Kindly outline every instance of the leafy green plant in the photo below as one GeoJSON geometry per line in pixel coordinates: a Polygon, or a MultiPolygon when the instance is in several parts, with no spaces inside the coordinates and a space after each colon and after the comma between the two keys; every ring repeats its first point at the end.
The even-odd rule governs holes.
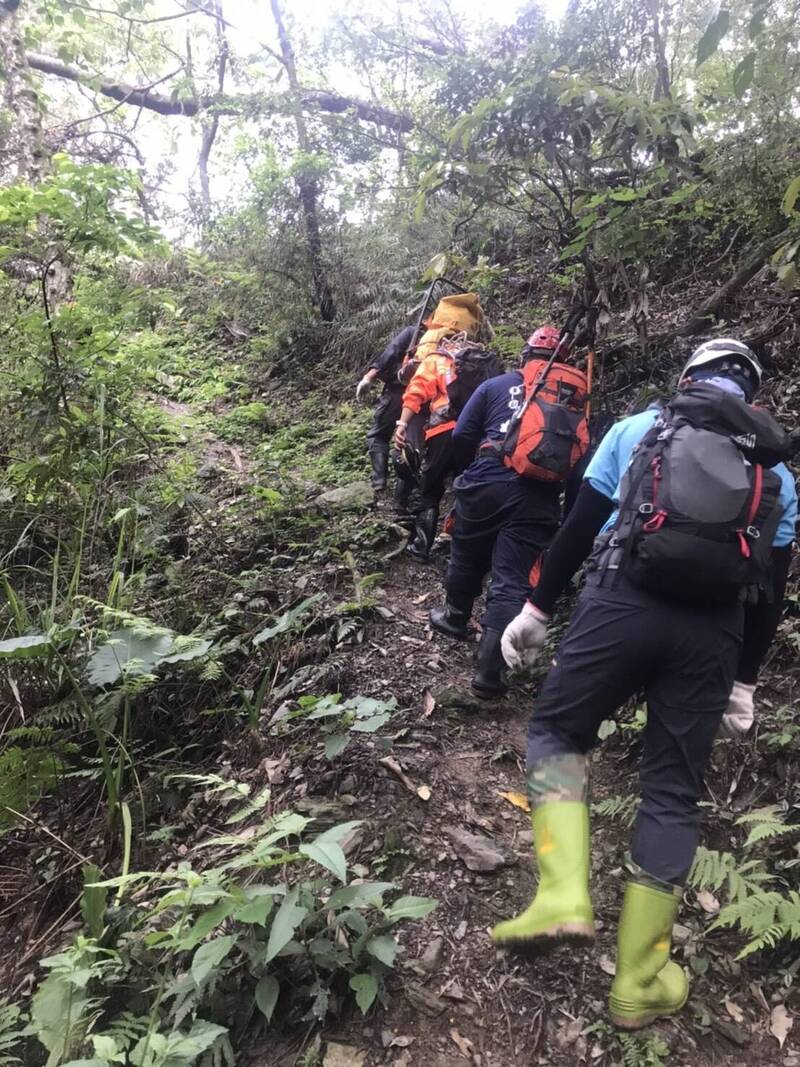
{"type": "Polygon", "coordinates": [[[202,871],[183,863],[170,872],[135,872],[85,885],[83,915],[100,932],[100,899],[111,889],[123,900],[130,891],[127,929],[112,947],[80,934],[72,946],[42,963],[50,972],[34,994],[28,1031],[46,1046],[52,1066],[64,1062],[89,1044],[103,1065],[128,1059],[137,1067],[188,1065],[213,1046],[225,1058],[229,1032],[242,1032],[260,1019],[261,1027],[271,1025],[280,1000],[284,1014],[303,1012],[306,1020],[320,1022],[351,999],[365,1015],[377,1001],[386,1002],[385,979],[394,964],[398,948],[392,931],[401,922],[426,916],[437,906],[433,899],[399,895],[393,883],[349,881],[343,842],[359,823],[339,824],[311,838],[304,834],[311,820],[290,811],[261,819],[264,802],[252,803],[241,784],[214,776],[188,776],[218,796],[235,800],[229,826],[255,815],[260,821],[248,828],[203,841],[197,850],[213,852],[216,865],[202,871]],[[117,987],[142,1006],[140,1015],[110,1016],[103,1005],[113,1003],[117,987]],[[292,867],[300,874],[293,884],[284,879],[292,867]]]}
{"type": "Polygon", "coordinates": [[[322,697],[300,697],[298,701],[299,710],[290,717],[300,716],[304,721],[318,723],[324,738],[324,753],[327,759],[333,760],[345,750],[351,739],[350,735],[359,733],[372,734],[383,728],[390,720],[397,706],[395,698],[383,701],[378,699],[358,696],[342,702],[341,694],[334,694],[322,697]]]}
{"type": "Polygon", "coordinates": [[[0,998],[0,1067],[22,1062],[20,1058],[14,1051],[18,1046],[22,1035],[22,1027],[25,1017],[19,1005],[11,1003],[5,998],[0,998]]]}
{"type": "MultiPolygon", "coordinates": [[[[689,884],[697,888],[725,889],[729,900],[708,929],[737,928],[749,938],[737,958],[744,958],[765,948],[774,948],[780,941],[800,939],[800,896],[795,889],[785,894],[766,886],[779,878],[777,869],[770,871],[764,858],[760,857],[738,859],[730,853],[722,853],[699,848],[689,878],[689,884]]],[[[736,825],[748,828],[748,835],[741,848],[745,855],[765,842],[773,842],[778,838],[797,834],[800,827],[785,824],[777,808],[769,807],[744,814],[736,819],[736,825]]]]}
{"type": "Polygon", "coordinates": [[[624,826],[631,827],[634,823],[640,802],[640,798],[633,794],[611,796],[592,803],[592,814],[598,816],[619,820],[624,826]]]}

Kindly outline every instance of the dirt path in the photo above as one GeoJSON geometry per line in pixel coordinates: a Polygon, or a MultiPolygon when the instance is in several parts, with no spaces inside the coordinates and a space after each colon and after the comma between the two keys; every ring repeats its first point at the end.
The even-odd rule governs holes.
{"type": "MultiPolygon", "coordinates": [[[[616,923],[624,878],[621,865],[629,834],[620,822],[593,820],[593,893],[599,934],[592,950],[564,949],[533,964],[521,963],[495,951],[487,932],[494,923],[528,904],[534,884],[529,816],[500,794],[524,790],[525,729],[536,684],[515,690],[505,699],[489,705],[470,696],[468,686],[474,642],[454,642],[429,631],[426,611],[440,600],[444,557],[440,554],[427,569],[401,556],[393,561],[377,591],[377,601],[393,617],[368,624],[365,639],[342,668],[347,692],[382,696],[391,691],[410,712],[410,727],[395,742],[391,754],[400,767],[394,772],[371,761],[349,770],[338,788],[359,797],[358,814],[367,824],[357,861],[382,865],[381,877],[402,878],[406,891],[437,898],[441,904],[428,921],[413,924],[401,938],[402,950],[389,1011],[365,1023],[351,1020],[350,1029],[327,1035],[369,1055],[352,1063],[437,1067],[510,1067],[523,1064],[621,1064],[621,1045],[605,1021],[605,1002],[613,970],[616,923]],[[479,838],[465,846],[463,833],[479,838]],[[478,852],[464,862],[473,845],[478,852]]],[[[725,997],[740,991],[747,977],[738,965],[714,968],[694,980],[690,1007],[677,1020],[664,1023],[627,1042],[626,1064],[737,1065],[800,1063],[789,1042],[780,1053],[774,1039],[751,1031],[766,1028],[768,1009],[738,1025],[725,1012],[709,1026],[696,1027],[692,1007],[710,1007],[713,1019],[725,997]],[[661,1041],[661,1059],[652,1056],[661,1041]]],[[[619,734],[594,754],[593,799],[635,792],[635,754],[619,734]]],[[[693,936],[704,920],[685,904],[679,956],[693,952],[693,936]]]]}

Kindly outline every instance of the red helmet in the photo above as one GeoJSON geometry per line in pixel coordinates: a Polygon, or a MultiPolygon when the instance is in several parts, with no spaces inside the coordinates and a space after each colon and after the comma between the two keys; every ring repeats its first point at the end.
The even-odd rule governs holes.
{"type": "Polygon", "coordinates": [[[560,335],[558,329],[550,325],[545,325],[538,328],[528,339],[527,344],[530,348],[543,349],[555,349],[558,344],[560,335]]]}

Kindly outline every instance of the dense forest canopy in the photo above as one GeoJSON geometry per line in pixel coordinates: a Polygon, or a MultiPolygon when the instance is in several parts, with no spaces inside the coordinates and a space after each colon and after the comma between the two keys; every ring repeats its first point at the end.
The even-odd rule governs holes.
{"type": "MultiPolygon", "coordinates": [[[[511,365],[530,331],[580,303],[597,309],[596,415],[610,421],[661,393],[698,339],[729,332],[749,342],[769,369],[765,398],[795,428],[800,329],[800,0],[569,0],[538,4],[462,0],[0,0],[0,652],[5,676],[0,684],[0,920],[9,949],[0,967],[0,1063],[183,1065],[233,1063],[255,1047],[262,1063],[365,1063],[324,1057],[320,1035],[338,1030],[389,1062],[410,1065],[453,1052],[484,1066],[528,1062],[625,1064],[800,1062],[789,1035],[800,916],[796,877],[797,772],[788,755],[800,735],[792,705],[798,632],[792,609],[779,630],[762,733],[720,757],[708,802],[715,833],[695,864],[683,952],[700,985],[694,1021],[672,1039],[676,1061],[660,1036],[618,1039],[605,1024],[567,1030],[536,982],[519,987],[540,1006],[494,1017],[520,973],[477,957],[431,991],[426,916],[451,948],[494,919],[475,873],[441,876],[449,826],[465,808],[472,828],[498,831],[519,813],[519,739],[508,723],[463,718],[433,691],[439,675],[453,681],[465,654],[432,652],[417,608],[436,581],[396,566],[398,527],[364,492],[366,412],[351,397],[366,363],[414,316],[426,284],[441,275],[478,292],[494,329],[493,349],[511,365]],[[361,500],[356,514],[326,511],[329,491],[361,500]],[[358,1030],[360,1014],[388,1010],[391,1029],[358,1030]],[[465,784],[452,769],[485,753],[487,763],[465,784]],[[481,1044],[475,1014],[496,1028],[495,1044],[481,1044]]],[[[635,806],[627,757],[642,721],[632,716],[606,733],[614,756],[596,805],[612,867],[635,806]]],[[[572,976],[553,966],[546,979],[569,1000],[572,976]]]]}

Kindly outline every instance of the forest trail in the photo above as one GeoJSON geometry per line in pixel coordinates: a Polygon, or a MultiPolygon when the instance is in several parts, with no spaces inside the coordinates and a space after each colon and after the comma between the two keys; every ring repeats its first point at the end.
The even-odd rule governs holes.
{"type": "MultiPolygon", "coordinates": [[[[525,734],[536,682],[516,686],[506,698],[491,703],[476,699],[469,689],[477,626],[468,641],[454,642],[430,630],[426,612],[441,599],[446,556],[440,547],[426,568],[401,555],[390,560],[383,580],[374,591],[379,614],[367,624],[363,639],[337,667],[344,695],[395,696],[407,715],[391,750],[392,769],[377,752],[365,759],[371,745],[309,785],[309,795],[341,803],[364,823],[347,859],[370,867],[370,876],[398,880],[406,892],[438,898],[440,906],[427,921],[411,924],[403,933],[389,1010],[361,1021],[355,1017],[326,1036],[347,1047],[341,1064],[429,1067],[607,1064],[619,1062],[620,1046],[606,1020],[606,997],[613,972],[616,926],[624,879],[623,861],[630,830],[618,820],[594,818],[592,877],[598,935],[594,949],[564,949],[530,964],[496,952],[488,934],[492,925],[528,904],[535,883],[529,816],[514,804],[524,790],[525,734]]],[[[722,945],[704,976],[695,975],[690,1006],[679,1018],[623,1040],[627,1064],[661,1063],[652,1053],[660,1046],[668,1064],[737,1067],[755,1063],[797,1067],[800,1058],[790,1040],[780,1052],[768,1032],[769,1008],[752,975],[736,964],[729,968],[722,945]],[[704,1013],[711,1024],[696,1025],[704,1013]]],[[[592,801],[636,793],[636,730],[623,728],[595,752],[592,763],[592,801]]],[[[686,902],[678,929],[678,958],[687,963],[696,950],[696,934],[710,919],[696,903],[686,902]]],[[[727,794],[736,762],[721,752],[711,792],[727,794]]],[[[296,1046],[281,1064],[295,1063],[296,1046]]]]}

